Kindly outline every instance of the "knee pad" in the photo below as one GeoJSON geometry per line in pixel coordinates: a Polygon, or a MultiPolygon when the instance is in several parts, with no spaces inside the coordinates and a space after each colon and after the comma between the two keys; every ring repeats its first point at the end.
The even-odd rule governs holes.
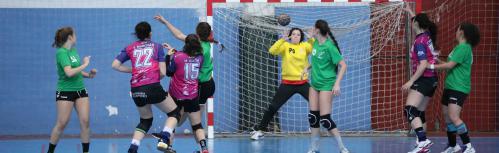
{"type": "Polygon", "coordinates": [[[181,113],[180,115],[181,107],[179,106],[177,106],[174,110],[168,113],[167,112],[168,117],[173,117],[177,119],[177,122],[180,121],[181,113]]]}
{"type": "Polygon", "coordinates": [[[328,130],[331,130],[336,128],[336,126],[335,122],[331,119],[330,114],[327,114],[319,117],[321,118],[320,121],[321,125],[328,130]]]}
{"type": "Polygon", "coordinates": [[[420,112],[419,115],[420,118],[422,122],[422,124],[425,124],[426,123],[425,116],[425,111],[418,111],[420,112]]]}
{"type": "Polygon", "coordinates": [[[141,132],[145,134],[146,134],[152,125],[153,121],[153,118],[146,119],[140,118],[140,123],[137,125],[136,130],[137,131],[141,132]]]}
{"type": "Polygon", "coordinates": [[[311,128],[320,128],[319,118],[320,116],[319,111],[310,111],[309,115],[308,113],[308,118],[310,125],[311,128]]]}
{"type": "Polygon", "coordinates": [[[447,131],[450,132],[457,132],[457,130],[456,126],[452,123],[447,123],[447,131]]]}
{"type": "Polygon", "coordinates": [[[465,124],[463,123],[458,126],[457,127],[457,133],[460,134],[460,135],[468,132],[468,130],[465,124]]]}
{"type": "Polygon", "coordinates": [[[194,134],[196,132],[196,130],[201,129],[203,129],[203,127],[201,123],[198,124],[194,125],[192,125],[192,128],[194,134]]]}
{"type": "Polygon", "coordinates": [[[404,115],[407,117],[409,124],[417,117],[419,117],[420,111],[418,111],[416,107],[412,106],[408,106],[410,105],[404,107],[404,115]]]}

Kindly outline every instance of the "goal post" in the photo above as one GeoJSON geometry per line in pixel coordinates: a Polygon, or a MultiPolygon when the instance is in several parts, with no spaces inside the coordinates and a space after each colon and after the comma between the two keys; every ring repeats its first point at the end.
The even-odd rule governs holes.
{"type": "MultiPolygon", "coordinates": [[[[408,45],[411,38],[406,36],[407,30],[407,15],[402,9],[404,5],[404,0],[222,0],[207,0],[207,16],[206,20],[212,27],[215,37],[226,46],[226,50],[222,52],[212,51],[214,62],[214,78],[217,85],[217,96],[207,103],[208,107],[208,137],[213,138],[215,133],[245,134],[251,131],[253,126],[259,123],[273,96],[280,82],[280,58],[268,54],[268,49],[277,40],[277,36],[285,29],[296,27],[303,29],[311,28],[317,19],[322,19],[328,21],[343,53],[348,69],[341,86],[342,95],[333,99],[333,106],[332,117],[342,131],[357,132],[385,132],[406,131],[408,126],[402,115],[402,108],[405,101],[405,97],[400,89],[410,72],[407,66],[408,45]],[[280,14],[288,14],[291,18],[291,24],[285,27],[278,26],[275,17],[280,14]]],[[[308,133],[309,129],[307,115],[309,111],[307,101],[300,96],[296,94],[281,108],[268,126],[268,132],[285,134],[308,133]]],[[[421,11],[420,0],[409,1],[415,5],[416,11],[421,11]]]]}

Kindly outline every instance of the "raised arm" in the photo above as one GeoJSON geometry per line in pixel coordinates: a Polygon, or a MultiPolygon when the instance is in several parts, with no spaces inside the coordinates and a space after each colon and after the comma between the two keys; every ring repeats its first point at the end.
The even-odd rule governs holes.
{"type": "Polygon", "coordinates": [[[156,15],[154,18],[165,25],[166,25],[166,26],[172,33],[174,37],[182,41],[185,41],[186,35],[183,33],[178,29],[174,26],[167,20],[162,16],[160,15],[156,15]]]}

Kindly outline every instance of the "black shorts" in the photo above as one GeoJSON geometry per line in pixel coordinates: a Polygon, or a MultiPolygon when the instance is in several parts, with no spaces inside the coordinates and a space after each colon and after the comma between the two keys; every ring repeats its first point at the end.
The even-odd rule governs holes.
{"type": "Polygon", "coordinates": [[[86,89],[82,89],[84,90],[76,91],[56,91],[56,101],[62,100],[63,101],[67,101],[76,102],[77,99],[81,98],[88,97],[88,93],[87,93],[86,89]]]}
{"type": "Polygon", "coordinates": [[[180,107],[184,109],[184,112],[190,113],[191,112],[196,112],[200,110],[199,102],[198,98],[190,100],[186,99],[184,100],[178,99],[174,97],[172,97],[172,98],[177,106],[178,107],[180,107]]]}
{"type": "Polygon", "coordinates": [[[442,97],[442,99],[441,103],[446,106],[448,106],[449,103],[454,104],[456,104],[460,106],[461,107],[463,107],[465,101],[468,95],[468,94],[456,90],[448,89],[444,89],[442,97]]]}
{"type": "Polygon", "coordinates": [[[159,103],[165,100],[168,94],[165,92],[160,83],[152,83],[154,84],[150,84],[138,87],[134,87],[131,89],[132,97],[137,107],[142,107],[146,105],[147,104],[154,104],[159,103]]]}
{"type": "Polygon", "coordinates": [[[432,97],[437,87],[438,82],[438,78],[436,77],[420,77],[415,81],[411,87],[411,89],[415,90],[427,97],[432,97]]]}
{"type": "Polygon", "coordinates": [[[212,77],[209,81],[205,82],[199,83],[199,104],[206,104],[208,98],[212,97],[214,95],[215,91],[215,83],[212,77]]]}

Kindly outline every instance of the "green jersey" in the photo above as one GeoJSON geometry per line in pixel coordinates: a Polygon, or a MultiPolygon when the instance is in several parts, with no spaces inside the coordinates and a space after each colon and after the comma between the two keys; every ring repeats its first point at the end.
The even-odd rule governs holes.
{"type": "Polygon", "coordinates": [[[328,38],[323,44],[319,44],[319,42],[315,40],[311,40],[313,41],[312,62],[311,60],[312,65],[311,80],[311,86],[315,89],[321,91],[332,91],[333,86],[336,80],[336,73],[335,69],[339,62],[343,60],[343,58],[339,52],[339,51],[335,44],[328,38]]]}
{"type": "Polygon", "coordinates": [[[83,90],[84,88],[83,77],[81,73],[79,73],[72,77],[68,77],[65,73],[64,71],[64,67],[69,66],[71,66],[71,68],[75,68],[80,66],[80,58],[76,50],[77,49],[73,49],[69,50],[65,48],[58,48],[57,51],[56,55],[57,67],[58,76],[57,91],[76,91],[83,90]]]}
{"type": "Polygon", "coordinates": [[[213,69],[213,65],[211,53],[211,43],[206,41],[201,41],[201,45],[203,50],[203,62],[200,71],[199,78],[199,82],[206,82],[210,80],[212,76],[213,69]]]}
{"type": "Polygon", "coordinates": [[[466,43],[461,43],[457,45],[449,55],[448,60],[456,63],[456,65],[451,69],[447,71],[447,75],[445,81],[445,88],[459,91],[464,93],[469,94],[471,89],[471,69],[473,61],[473,57],[471,44],[466,43]]]}

